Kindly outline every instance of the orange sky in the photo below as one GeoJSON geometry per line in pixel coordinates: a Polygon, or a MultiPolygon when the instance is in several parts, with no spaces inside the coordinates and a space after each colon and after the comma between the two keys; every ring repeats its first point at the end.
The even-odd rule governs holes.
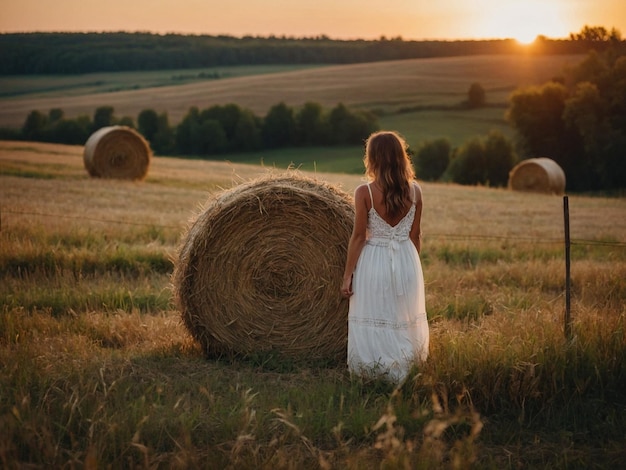
{"type": "Polygon", "coordinates": [[[375,0],[100,0],[0,0],[0,32],[43,31],[146,31],[164,33],[250,35],[266,36],[271,34],[301,37],[324,34],[337,39],[357,38],[370,39],[382,36],[393,37],[401,36],[405,39],[472,39],[513,37],[529,40],[540,34],[553,38],[566,37],[572,32],[579,32],[584,25],[617,28],[626,38],[626,0],[375,0]]]}

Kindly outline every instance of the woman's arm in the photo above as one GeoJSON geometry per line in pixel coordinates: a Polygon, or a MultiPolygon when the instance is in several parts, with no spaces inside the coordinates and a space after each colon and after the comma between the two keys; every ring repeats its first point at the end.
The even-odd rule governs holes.
{"type": "Polygon", "coordinates": [[[366,241],[367,219],[367,214],[368,210],[367,203],[368,191],[366,185],[361,185],[355,191],[354,200],[355,198],[355,216],[353,229],[351,237],[349,241],[346,261],[341,291],[344,296],[348,297],[353,294],[352,287],[352,276],[361,252],[366,241]]]}
{"type": "Polygon", "coordinates": [[[423,205],[422,196],[422,192],[420,187],[417,183],[413,183],[415,187],[416,195],[415,203],[416,209],[415,216],[411,230],[409,236],[411,240],[417,249],[418,253],[421,253],[421,218],[423,205]]]}

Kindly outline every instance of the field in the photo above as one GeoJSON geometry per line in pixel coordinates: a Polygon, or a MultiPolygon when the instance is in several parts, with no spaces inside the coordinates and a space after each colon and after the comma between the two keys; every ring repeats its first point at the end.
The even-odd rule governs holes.
{"type": "MultiPolygon", "coordinates": [[[[159,112],[167,111],[171,124],[177,124],[193,105],[203,109],[215,104],[235,103],[262,116],[274,105],[283,102],[295,108],[311,100],[329,109],[341,102],[356,109],[366,109],[392,115],[401,110],[458,105],[467,98],[467,91],[474,81],[485,87],[488,102],[496,107],[490,109],[497,126],[504,127],[503,114],[508,96],[516,87],[544,82],[561,74],[563,67],[578,62],[581,56],[547,56],[501,55],[408,60],[361,64],[302,68],[291,70],[279,67],[236,67],[204,70],[101,74],[66,76],[0,77],[0,127],[21,127],[29,111],[36,109],[46,112],[52,108],[62,108],[68,117],[91,115],[98,106],[113,106],[118,116],[136,117],[143,109],[153,109],[159,112]]],[[[449,125],[428,133],[412,131],[416,111],[403,113],[408,120],[405,127],[396,116],[393,123],[415,145],[421,136],[438,137],[442,130],[453,131],[449,125]]],[[[432,120],[439,122],[437,115],[427,112],[422,119],[427,128],[432,120]]],[[[476,118],[470,115],[465,120],[471,123],[476,118]]]]}
{"type": "MultiPolygon", "coordinates": [[[[259,166],[161,157],[153,159],[147,179],[140,183],[90,179],[83,168],[81,147],[0,141],[0,462],[4,468],[507,468],[617,468],[623,465],[626,449],[626,199],[570,195],[573,339],[566,340],[563,333],[564,291],[563,201],[560,197],[486,188],[424,183],[423,257],[431,338],[430,359],[397,391],[384,383],[350,378],[342,364],[295,363],[267,355],[230,361],[205,358],[183,326],[171,300],[170,278],[178,247],[187,225],[211,194],[274,169],[259,166]]],[[[312,175],[350,192],[361,182],[361,176],[318,172],[312,175]]]]}
{"type": "MultiPolygon", "coordinates": [[[[541,83],[562,74],[563,68],[581,61],[581,56],[561,56],[503,55],[407,60],[354,65],[290,67],[281,66],[225,67],[213,69],[91,74],[75,76],[20,76],[0,77],[0,127],[20,128],[29,112],[36,109],[45,112],[53,108],[62,108],[68,118],[84,115],[92,116],[98,106],[113,106],[117,117],[129,116],[135,119],[141,110],[149,109],[168,113],[171,125],[176,125],[193,105],[202,109],[217,104],[235,103],[262,116],[274,105],[283,102],[296,108],[308,101],[318,102],[328,110],[342,102],[351,108],[374,111],[378,114],[381,128],[398,130],[414,149],[425,140],[446,137],[455,146],[459,146],[472,137],[485,134],[495,129],[513,138],[513,132],[504,118],[508,97],[517,87],[541,83]],[[480,83],[486,91],[487,107],[474,110],[459,109],[460,104],[466,100],[469,87],[474,82],[480,83]]],[[[308,171],[360,173],[362,149],[358,147],[307,148],[228,155],[224,157],[233,162],[272,165],[283,168],[293,166],[308,171]]]]}

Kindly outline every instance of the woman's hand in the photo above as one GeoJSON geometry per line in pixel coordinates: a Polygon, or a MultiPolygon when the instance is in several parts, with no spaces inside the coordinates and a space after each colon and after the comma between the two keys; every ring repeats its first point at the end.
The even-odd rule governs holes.
{"type": "Polygon", "coordinates": [[[344,297],[348,298],[353,295],[352,286],[352,276],[348,276],[350,277],[344,277],[343,282],[341,288],[341,293],[344,297]]]}

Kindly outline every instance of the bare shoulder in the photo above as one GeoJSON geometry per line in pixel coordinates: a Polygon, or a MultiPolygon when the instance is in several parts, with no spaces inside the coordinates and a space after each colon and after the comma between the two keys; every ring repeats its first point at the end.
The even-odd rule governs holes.
{"type": "Polygon", "coordinates": [[[355,190],[354,195],[355,201],[359,199],[365,199],[363,198],[369,197],[369,193],[368,186],[367,184],[360,184],[355,190]]]}
{"type": "Polygon", "coordinates": [[[355,206],[362,206],[369,210],[370,204],[370,199],[369,192],[367,184],[361,184],[355,189],[354,196],[354,200],[355,206]]]}
{"type": "Polygon", "coordinates": [[[420,202],[422,199],[422,189],[418,182],[414,180],[412,183],[412,184],[415,189],[415,196],[416,202],[420,202]]]}

